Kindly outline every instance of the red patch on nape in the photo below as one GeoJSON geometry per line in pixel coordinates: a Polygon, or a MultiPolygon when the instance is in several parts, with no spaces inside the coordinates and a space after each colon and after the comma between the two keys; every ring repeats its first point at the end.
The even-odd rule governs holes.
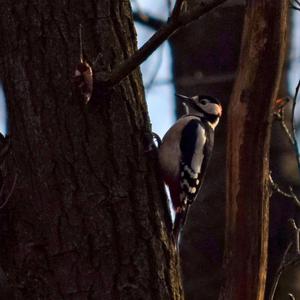
{"type": "Polygon", "coordinates": [[[280,110],[289,102],[290,98],[288,97],[284,97],[282,98],[276,99],[274,103],[274,110],[280,111],[278,110],[280,110]]]}
{"type": "Polygon", "coordinates": [[[180,182],[179,178],[177,179],[164,178],[166,184],[168,185],[170,193],[172,204],[175,211],[177,210],[177,208],[182,206],[182,204],[180,201],[180,193],[181,191],[180,186],[180,182]]]}

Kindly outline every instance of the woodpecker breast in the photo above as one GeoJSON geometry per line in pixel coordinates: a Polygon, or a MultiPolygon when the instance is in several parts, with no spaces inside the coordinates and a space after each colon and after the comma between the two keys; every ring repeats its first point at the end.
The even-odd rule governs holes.
{"type": "Polygon", "coordinates": [[[159,160],[162,173],[164,180],[169,187],[173,205],[175,210],[181,209],[185,207],[187,203],[192,203],[196,196],[202,184],[207,164],[211,154],[213,145],[213,129],[207,122],[203,121],[197,116],[184,116],[175,123],[164,136],[162,144],[159,150],[159,160]]]}
{"type": "Polygon", "coordinates": [[[175,177],[179,178],[180,169],[181,153],[180,144],[182,132],[186,125],[192,120],[198,118],[194,116],[185,116],[187,117],[180,118],[167,132],[163,138],[162,144],[159,149],[159,160],[162,172],[167,181],[175,177]]]}

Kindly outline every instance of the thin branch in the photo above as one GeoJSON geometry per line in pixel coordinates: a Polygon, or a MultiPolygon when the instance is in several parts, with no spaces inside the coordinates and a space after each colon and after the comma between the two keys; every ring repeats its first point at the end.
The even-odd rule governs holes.
{"type": "Polygon", "coordinates": [[[286,197],[289,198],[293,199],[295,204],[299,207],[300,207],[300,200],[294,192],[292,187],[290,185],[289,188],[289,193],[282,190],[277,183],[275,183],[271,175],[271,171],[269,174],[269,181],[273,190],[286,197]]]}
{"type": "Polygon", "coordinates": [[[277,119],[280,120],[282,128],[283,128],[288,138],[290,143],[294,146],[294,140],[292,134],[288,128],[288,127],[285,121],[285,115],[283,110],[278,114],[275,115],[279,118],[277,119]]]}
{"type": "Polygon", "coordinates": [[[272,300],[274,299],[275,294],[278,284],[280,277],[286,265],[286,259],[289,252],[293,244],[293,242],[290,242],[287,247],[283,255],[282,259],[278,268],[276,272],[275,279],[273,285],[272,285],[269,299],[272,300]]]}
{"type": "Polygon", "coordinates": [[[141,24],[149,27],[155,30],[159,30],[166,22],[165,21],[154,17],[139,11],[135,12],[133,14],[134,21],[135,21],[141,24]]]}
{"type": "Polygon", "coordinates": [[[288,138],[291,145],[293,146],[299,173],[300,171],[300,162],[299,149],[298,144],[296,138],[296,130],[294,122],[294,117],[296,104],[300,86],[300,80],[299,80],[297,85],[293,99],[292,98],[293,104],[292,109],[290,123],[291,121],[291,132],[288,128],[285,121],[285,107],[283,107],[278,111],[280,112],[275,112],[274,114],[279,121],[288,138]]]}
{"type": "Polygon", "coordinates": [[[82,33],[82,24],[79,24],[79,42],[80,46],[79,44],[80,48],[80,62],[83,63],[83,48],[82,33]]]}
{"type": "Polygon", "coordinates": [[[293,3],[293,1],[291,1],[290,2],[290,8],[300,11],[300,5],[300,1],[296,0],[294,0],[295,3],[296,1],[296,3],[299,7],[295,6],[293,3]]]}
{"type": "Polygon", "coordinates": [[[295,296],[291,293],[288,294],[290,300],[296,300],[295,296]]]}
{"type": "Polygon", "coordinates": [[[173,12],[171,16],[174,19],[172,20],[177,20],[180,15],[181,10],[182,6],[182,5],[185,0],[177,0],[174,6],[173,12]]]}
{"type": "Polygon", "coordinates": [[[110,73],[98,72],[95,77],[96,77],[95,83],[101,86],[107,86],[105,87],[113,86],[118,83],[140,65],[144,61],[165,41],[179,29],[192,22],[196,20],[200,17],[206,14],[218,6],[227,1],[228,0],[215,0],[208,3],[202,2],[195,6],[194,9],[178,16],[175,13],[175,16],[172,15],[166,23],[137,51],[129,58],[121,63],[110,73]]]}
{"type": "MultiPolygon", "coordinates": [[[[298,228],[294,220],[293,219],[289,219],[288,221],[292,228],[294,232],[294,236],[293,240],[289,243],[284,253],[281,261],[276,273],[273,285],[272,286],[269,299],[272,300],[274,299],[275,294],[278,284],[280,278],[282,273],[286,267],[294,264],[298,262],[299,261],[300,249],[300,242],[299,244],[300,236],[300,228],[298,228]],[[295,245],[296,253],[296,258],[287,260],[288,255],[293,245],[295,245]]],[[[288,295],[291,299],[295,299],[292,293],[288,294],[288,295]]]]}
{"type": "Polygon", "coordinates": [[[294,219],[289,219],[289,222],[294,232],[294,243],[296,251],[296,254],[299,255],[300,255],[300,228],[298,228],[294,219]]]}
{"type": "Polygon", "coordinates": [[[293,140],[293,144],[295,152],[295,154],[297,159],[298,169],[300,173],[300,164],[299,149],[298,144],[296,138],[296,131],[294,123],[294,118],[296,103],[299,91],[300,85],[300,81],[299,79],[297,86],[295,90],[295,93],[293,99],[293,103],[291,115],[292,136],[293,140]]]}
{"type": "Polygon", "coordinates": [[[290,7],[295,10],[300,11],[300,8],[297,7],[292,4],[291,3],[290,7]]]}

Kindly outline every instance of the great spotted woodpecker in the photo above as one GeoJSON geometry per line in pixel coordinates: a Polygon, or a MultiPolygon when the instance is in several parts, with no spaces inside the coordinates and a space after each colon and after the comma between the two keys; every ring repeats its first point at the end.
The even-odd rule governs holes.
{"type": "Polygon", "coordinates": [[[201,187],[214,144],[214,131],[218,123],[222,113],[222,106],[218,100],[210,96],[204,96],[200,95],[191,97],[176,94],[188,105],[187,114],[180,118],[167,132],[163,138],[162,143],[159,149],[159,162],[164,181],[168,185],[170,192],[172,204],[175,211],[175,219],[173,227],[173,236],[176,244],[177,244],[179,236],[185,222],[188,210],[195,199],[201,187]]]}

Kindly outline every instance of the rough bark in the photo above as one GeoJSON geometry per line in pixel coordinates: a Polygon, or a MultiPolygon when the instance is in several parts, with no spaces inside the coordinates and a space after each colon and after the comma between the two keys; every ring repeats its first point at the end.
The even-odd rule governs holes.
{"type": "Polygon", "coordinates": [[[268,176],[268,158],[270,133],[272,118],[271,112],[273,101],[277,95],[284,58],[286,27],[286,21],[288,2],[267,0],[261,1],[249,0],[247,4],[239,69],[228,112],[227,161],[227,174],[226,245],[224,268],[226,273],[225,283],[219,299],[252,299],[263,300],[266,277],[269,209],[268,176]]]}
{"type": "Polygon", "coordinates": [[[97,89],[88,106],[83,106],[79,93],[72,87],[71,78],[79,58],[78,24],[83,23],[85,56],[92,62],[100,52],[95,69],[107,71],[134,52],[136,48],[135,35],[129,1],[106,0],[98,1],[77,1],[27,0],[20,2],[2,0],[0,8],[0,73],[8,100],[11,147],[7,160],[8,180],[12,180],[17,173],[17,182],[12,198],[0,212],[0,264],[3,269],[10,291],[15,299],[164,299],[182,299],[176,253],[170,242],[166,225],[170,222],[162,183],[157,173],[155,153],[145,153],[144,138],[150,130],[140,73],[136,71],[116,87],[109,89],[97,89]]]}

